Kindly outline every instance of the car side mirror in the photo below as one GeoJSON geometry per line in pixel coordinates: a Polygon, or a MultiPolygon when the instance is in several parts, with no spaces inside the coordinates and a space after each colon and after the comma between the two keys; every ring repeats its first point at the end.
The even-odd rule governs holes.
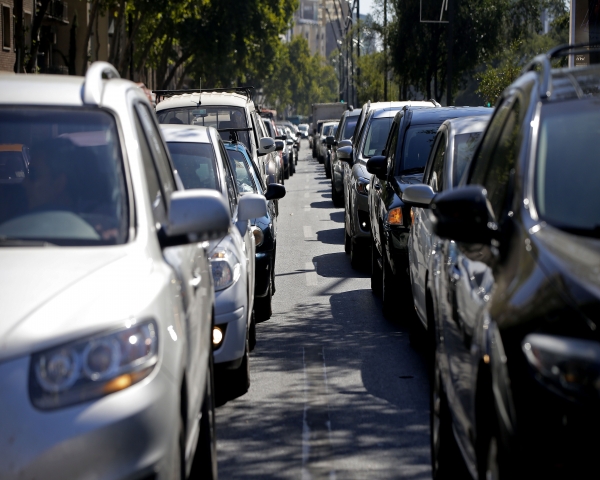
{"type": "Polygon", "coordinates": [[[344,140],[342,140],[337,143],[338,148],[349,146],[352,146],[352,141],[348,139],[344,140]]]}
{"type": "Polygon", "coordinates": [[[275,146],[276,146],[275,150],[278,151],[282,151],[284,148],[284,144],[283,140],[275,140],[275,146]]]}
{"type": "Polygon", "coordinates": [[[429,185],[423,184],[419,185],[410,185],[406,187],[402,193],[402,198],[403,203],[410,207],[429,208],[432,201],[435,196],[435,193],[429,185]]]}
{"type": "Polygon", "coordinates": [[[325,140],[325,144],[329,146],[334,146],[335,144],[335,137],[333,136],[327,136],[325,140]]]}
{"type": "Polygon", "coordinates": [[[436,220],[433,226],[433,230],[438,236],[459,242],[485,244],[490,244],[495,235],[497,227],[489,208],[485,189],[481,186],[474,185],[457,188],[442,192],[436,195],[430,206],[436,220]]]}
{"type": "Polygon", "coordinates": [[[271,183],[267,185],[267,189],[265,195],[266,200],[275,200],[283,198],[286,194],[286,190],[285,186],[280,184],[275,183],[271,183]]]}
{"type": "Polygon", "coordinates": [[[265,196],[258,194],[248,193],[241,196],[238,203],[238,221],[246,221],[251,219],[263,217],[267,214],[267,206],[265,196]]]}
{"type": "Polygon", "coordinates": [[[171,194],[168,215],[168,224],[166,228],[166,242],[168,246],[178,245],[220,238],[226,235],[231,225],[230,209],[222,194],[212,189],[191,189],[184,191],[176,191],[171,194]]]}
{"type": "Polygon", "coordinates": [[[287,145],[293,145],[295,143],[294,140],[293,140],[289,138],[286,141],[287,145]]]}
{"type": "Polygon", "coordinates": [[[266,155],[275,151],[275,142],[272,138],[268,137],[262,137],[259,142],[258,155],[261,156],[266,155]]]}
{"type": "Polygon", "coordinates": [[[353,151],[353,147],[351,146],[343,146],[345,147],[338,148],[337,151],[337,156],[340,161],[342,161],[347,162],[351,164],[352,163],[353,151]]]}
{"type": "Polygon", "coordinates": [[[381,180],[385,180],[387,173],[387,157],[380,155],[378,156],[374,156],[368,159],[366,166],[368,172],[374,175],[381,180]]]}

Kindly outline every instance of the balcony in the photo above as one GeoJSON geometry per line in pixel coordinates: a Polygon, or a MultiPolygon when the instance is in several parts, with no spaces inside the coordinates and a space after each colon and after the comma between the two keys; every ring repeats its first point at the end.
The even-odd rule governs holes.
{"type": "Polygon", "coordinates": [[[46,11],[45,18],[59,22],[65,24],[69,24],[68,9],[68,3],[62,0],[51,0],[46,11]]]}

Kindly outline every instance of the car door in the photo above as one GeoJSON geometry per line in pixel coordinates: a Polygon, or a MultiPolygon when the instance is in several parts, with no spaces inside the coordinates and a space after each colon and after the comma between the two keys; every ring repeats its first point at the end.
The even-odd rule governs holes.
{"type": "MultiPolygon", "coordinates": [[[[206,382],[204,380],[210,352],[211,325],[212,307],[210,292],[210,273],[206,252],[200,243],[163,248],[164,259],[172,266],[179,281],[177,289],[185,311],[185,327],[187,354],[187,364],[186,371],[188,402],[188,426],[197,426],[206,382]]],[[[145,170],[148,184],[152,191],[156,191],[156,197],[152,202],[155,218],[160,225],[166,225],[166,214],[169,197],[177,188],[173,169],[152,112],[144,103],[138,103],[134,105],[135,113],[134,117],[139,139],[139,144],[145,164],[145,170]]],[[[191,428],[187,432],[192,435],[199,433],[197,429],[191,428]]]]}
{"type": "MultiPolygon", "coordinates": [[[[448,362],[449,383],[448,397],[452,404],[459,436],[463,445],[474,458],[474,452],[470,441],[474,436],[475,389],[479,357],[472,355],[474,336],[478,323],[483,321],[485,308],[490,300],[494,284],[493,268],[497,254],[493,247],[475,244],[445,242],[444,282],[446,286],[443,331],[444,344],[448,362]]],[[[468,184],[484,186],[495,218],[499,221],[502,216],[506,203],[520,142],[521,103],[517,96],[504,101],[491,123],[470,172],[468,184]]]]}
{"type": "MultiPolygon", "coordinates": [[[[409,263],[411,271],[414,303],[420,317],[427,327],[427,312],[426,301],[427,285],[432,253],[435,249],[434,241],[437,237],[433,233],[433,214],[431,209],[413,208],[413,224],[411,228],[409,251],[409,263]]],[[[446,153],[448,142],[448,134],[446,126],[442,126],[438,132],[432,149],[432,153],[424,174],[423,182],[431,187],[436,193],[444,189],[446,153]]]]}

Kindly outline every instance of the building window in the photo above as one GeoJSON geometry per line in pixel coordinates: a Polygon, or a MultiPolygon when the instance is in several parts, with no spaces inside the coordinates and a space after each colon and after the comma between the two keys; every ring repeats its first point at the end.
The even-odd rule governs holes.
{"type": "Polygon", "coordinates": [[[10,49],[11,43],[11,20],[10,7],[6,6],[2,6],[2,45],[3,49],[10,49]]]}

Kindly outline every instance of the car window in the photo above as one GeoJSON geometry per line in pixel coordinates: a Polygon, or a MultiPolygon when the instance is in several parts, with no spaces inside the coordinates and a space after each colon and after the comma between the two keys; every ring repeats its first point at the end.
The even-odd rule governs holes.
{"type": "Polygon", "coordinates": [[[393,172],[395,168],[396,161],[397,141],[398,143],[399,131],[400,127],[397,122],[393,122],[391,128],[391,133],[386,145],[385,149],[388,157],[388,172],[393,172]]]}
{"type": "Polygon", "coordinates": [[[162,189],[164,195],[169,198],[171,193],[176,189],[173,173],[160,133],[153,114],[147,105],[138,102],[135,106],[136,112],[138,113],[139,119],[143,127],[143,132],[150,147],[151,153],[156,166],[162,189]]]}
{"type": "Polygon", "coordinates": [[[500,219],[501,214],[505,205],[510,175],[514,170],[520,146],[520,118],[521,108],[520,101],[517,99],[508,113],[504,126],[496,147],[489,158],[487,171],[483,185],[487,191],[487,198],[491,206],[496,219],[500,219]]]}
{"type": "Polygon", "coordinates": [[[253,193],[257,191],[256,183],[242,153],[237,150],[226,149],[230,162],[230,164],[234,173],[239,193],[253,193]]]}
{"type": "Polygon", "coordinates": [[[353,134],[356,127],[358,117],[357,116],[353,116],[351,117],[347,117],[347,120],[343,131],[342,140],[349,139],[351,138],[353,134]]]}
{"type": "Polygon", "coordinates": [[[598,202],[598,187],[597,180],[600,175],[600,149],[596,146],[600,131],[600,117],[597,102],[576,100],[572,102],[543,106],[536,160],[535,187],[536,206],[541,218],[557,227],[575,230],[575,233],[598,235],[600,223],[600,202],[598,202]]]}
{"type": "Polygon", "coordinates": [[[212,144],[206,143],[176,142],[168,142],[168,146],[173,162],[186,189],[205,188],[218,190],[219,186],[218,177],[215,168],[216,160],[212,144]]]}
{"type": "Polygon", "coordinates": [[[435,139],[435,136],[440,125],[438,124],[429,124],[427,125],[412,125],[407,129],[404,137],[402,157],[402,170],[406,171],[415,169],[424,168],[435,139]]]}
{"type": "Polygon", "coordinates": [[[129,232],[129,205],[120,142],[116,123],[112,115],[100,110],[88,111],[65,110],[53,108],[1,107],[0,112],[0,232],[0,238],[46,242],[63,246],[123,244],[127,241],[129,232]]]}
{"type": "Polygon", "coordinates": [[[237,200],[238,191],[236,187],[236,182],[234,174],[229,161],[229,157],[221,141],[219,139],[218,146],[220,153],[220,159],[224,173],[228,199],[232,217],[235,217],[235,213],[237,208],[238,198],[237,200]]]}
{"type": "Polygon", "coordinates": [[[438,192],[444,189],[444,163],[447,144],[447,137],[445,133],[441,133],[438,137],[437,143],[435,147],[435,151],[430,175],[427,183],[429,184],[434,192],[438,192]]]}
{"type": "Polygon", "coordinates": [[[387,118],[376,118],[371,121],[369,125],[362,153],[364,157],[369,158],[376,155],[381,155],[388,137],[393,118],[389,117],[387,118]]]}
{"type": "Polygon", "coordinates": [[[454,186],[458,185],[471,160],[480,139],[482,132],[473,132],[471,133],[460,134],[454,136],[453,164],[453,177],[452,181],[454,186]]]}
{"type": "Polygon", "coordinates": [[[249,167],[251,174],[255,184],[256,185],[260,186],[260,193],[265,192],[266,188],[265,184],[261,176],[260,177],[260,172],[258,167],[249,157],[246,152],[238,151],[232,148],[227,148],[227,152],[229,153],[237,151],[240,155],[238,158],[244,157],[246,159],[246,163],[249,167]]]}

